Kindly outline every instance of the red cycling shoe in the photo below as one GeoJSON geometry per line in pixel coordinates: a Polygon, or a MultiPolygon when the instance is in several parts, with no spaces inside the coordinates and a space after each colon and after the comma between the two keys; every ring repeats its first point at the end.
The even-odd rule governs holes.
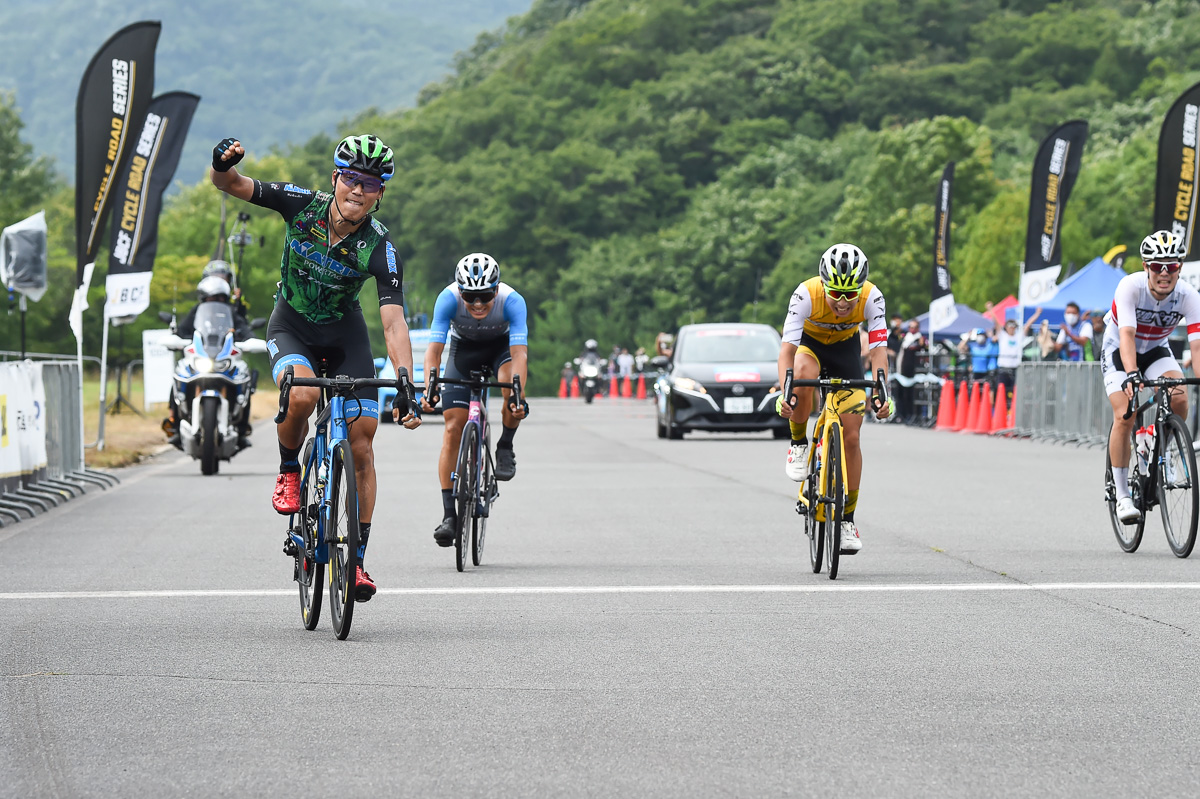
{"type": "Polygon", "coordinates": [[[356,569],[355,602],[364,602],[369,601],[376,592],[377,588],[370,576],[360,564],[356,569]]]}
{"type": "Polygon", "coordinates": [[[287,472],[278,474],[272,501],[274,509],[279,513],[285,515],[300,512],[300,491],[301,477],[298,472],[287,472]]]}

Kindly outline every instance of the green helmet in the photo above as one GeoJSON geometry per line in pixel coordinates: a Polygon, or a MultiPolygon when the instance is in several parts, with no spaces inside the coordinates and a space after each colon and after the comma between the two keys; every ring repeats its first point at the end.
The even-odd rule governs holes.
{"type": "Polygon", "coordinates": [[[340,142],[335,150],[334,160],[336,167],[351,169],[367,174],[376,176],[385,182],[394,174],[394,158],[392,149],[386,146],[378,137],[368,134],[356,136],[348,136],[340,142]]]}

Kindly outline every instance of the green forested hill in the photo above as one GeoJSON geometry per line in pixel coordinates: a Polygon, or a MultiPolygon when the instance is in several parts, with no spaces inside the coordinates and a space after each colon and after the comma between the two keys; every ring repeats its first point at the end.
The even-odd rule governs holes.
{"type": "Polygon", "coordinates": [[[83,69],[101,44],[121,27],[139,20],[160,20],[163,24],[156,59],[156,91],[187,90],[202,96],[179,176],[191,183],[203,173],[202,143],[234,132],[265,147],[305,141],[318,131],[332,131],[339,122],[370,106],[387,109],[413,106],[419,88],[445,74],[455,53],[468,47],[479,32],[496,28],[510,15],[527,11],[531,0],[389,0],[373,4],[362,0],[245,0],[229,5],[142,0],[51,0],[35,3],[0,3],[0,91],[13,91],[36,154],[54,157],[60,171],[73,180],[75,99],[83,69]]]}
{"type": "MultiPolygon", "coordinates": [[[[531,347],[536,387],[552,387],[559,367],[589,335],[609,344],[648,344],[656,332],[687,321],[751,319],[779,324],[793,286],[815,272],[816,258],[829,243],[847,239],[863,246],[892,309],[915,315],[928,305],[934,186],[947,159],[957,161],[951,269],[958,298],[979,305],[1015,290],[1028,204],[1030,165],[1038,142],[1054,125],[1072,118],[1087,118],[1092,129],[1063,226],[1064,260],[1083,262],[1118,243],[1133,245],[1150,230],[1158,129],[1169,103],[1200,76],[1200,4],[1193,2],[974,0],[541,0],[502,32],[483,36],[457,61],[455,75],[422,90],[418,108],[395,112],[366,111],[344,128],[378,133],[397,149],[400,168],[380,211],[406,261],[411,311],[427,310],[460,255],[481,248],[500,258],[506,279],[529,298],[535,313],[531,347]]],[[[205,183],[182,192],[164,218],[162,269],[191,269],[212,240],[215,191],[205,183]]],[[[301,147],[266,157],[256,148],[244,172],[308,182],[326,180],[331,136],[316,136],[301,147]]],[[[247,256],[266,293],[279,252],[274,243],[247,256]]],[[[262,217],[252,224],[277,243],[279,222],[262,217]]]]}

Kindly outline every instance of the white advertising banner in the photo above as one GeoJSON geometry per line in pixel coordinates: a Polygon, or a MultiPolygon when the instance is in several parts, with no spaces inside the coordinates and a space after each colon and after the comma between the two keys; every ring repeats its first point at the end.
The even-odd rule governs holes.
{"type": "Polygon", "coordinates": [[[955,302],[954,295],[950,293],[931,301],[929,308],[929,327],[930,335],[953,324],[958,318],[957,306],[955,302]]]}
{"type": "Polygon", "coordinates": [[[14,489],[43,477],[47,465],[45,403],[45,398],[40,365],[27,361],[0,363],[0,491],[14,489]]]}
{"type": "Polygon", "coordinates": [[[142,334],[143,344],[144,409],[150,412],[152,404],[169,402],[176,357],[175,352],[164,346],[163,339],[174,337],[169,329],[144,330],[142,334]]]}
{"type": "Polygon", "coordinates": [[[1061,270],[1061,264],[1030,272],[1024,272],[1021,277],[1018,300],[1021,305],[1036,307],[1048,301],[1054,297],[1058,289],[1057,280],[1061,270]]]}
{"type": "Polygon", "coordinates": [[[106,278],[106,302],[104,311],[106,319],[138,315],[149,306],[149,292],[152,273],[148,272],[109,274],[106,278]]]}

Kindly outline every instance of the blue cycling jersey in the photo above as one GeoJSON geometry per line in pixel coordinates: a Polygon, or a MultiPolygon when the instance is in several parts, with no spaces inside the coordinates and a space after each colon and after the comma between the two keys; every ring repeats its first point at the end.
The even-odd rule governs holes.
{"type": "Polygon", "coordinates": [[[506,283],[500,282],[498,292],[486,317],[478,320],[471,316],[461,296],[461,291],[457,283],[444,288],[436,300],[431,328],[431,341],[445,343],[448,336],[476,342],[484,342],[506,337],[510,346],[528,344],[527,305],[522,296],[506,283]]]}

